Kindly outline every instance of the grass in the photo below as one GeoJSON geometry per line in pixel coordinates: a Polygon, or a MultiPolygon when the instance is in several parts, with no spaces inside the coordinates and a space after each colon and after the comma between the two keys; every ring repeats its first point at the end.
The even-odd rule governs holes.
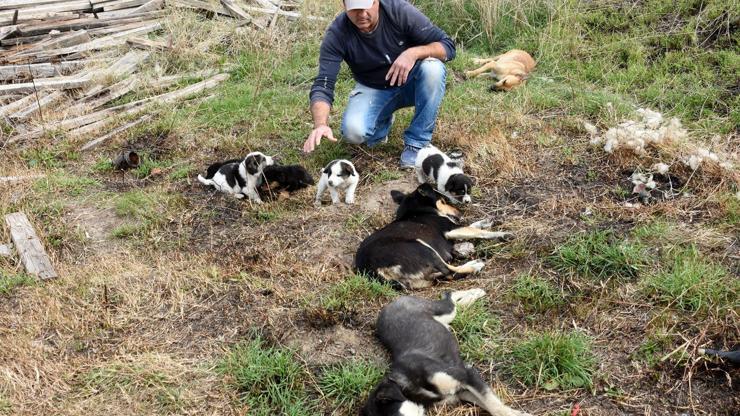
{"type": "Polygon", "coordinates": [[[613,278],[628,279],[636,277],[645,266],[647,262],[644,250],[639,244],[625,240],[618,239],[611,230],[595,231],[585,234],[580,234],[571,238],[564,244],[557,247],[547,259],[548,263],[557,271],[573,274],[596,280],[603,280],[613,278]]]}
{"type": "Polygon", "coordinates": [[[680,248],[668,253],[666,261],[668,265],[665,269],[645,278],[642,282],[645,292],[663,304],[672,305],[678,308],[690,312],[702,312],[707,313],[711,311],[719,312],[737,310],[740,306],[740,281],[729,274],[725,268],[706,259],[695,246],[680,248]]]}
{"type": "Polygon", "coordinates": [[[284,348],[268,346],[262,338],[258,337],[253,340],[235,345],[218,365],[217,370],[224,375],[228,377],[229,383],[239,390],[239,394],[242,401],[250,407],[250,415],[266,416],[276,414],[295,416],[312,415],[313,404],[306,393],[305,384],[306,370],[303,366],[295,357],[295,352],[284,348]]]}
{"type": "Polygon", "coordinates": [[[490,361],[493,357],[497,346],[494,339],[498,332],[501,323],[499,318],[492,314],[490,310],[490,306],[487,301],[481,299],[466,307],[458,308],[456,316],[453,320],[450,325],[458,341],[463,359],[467,362],[483,362],[490,361]]]}
{"type": "Polygon", "coordinates": [[[593,384],[593,377],[596,367],[595,358],[591,351],[589,338],[579,332],[565,333],[553,332],[533,335],[528,339],[512,346],[511,354],[513,361],[511,368],[513,375],[527,386],[542,388],[546,390],[567,390],[577,388],[591,388],[593,384]]]}
{"type": "Polygon", "coordinates": [[[5,272],[0,270],[0,295],[8,295],[15,289],[19,287],[27,286],[31,286],[35,284],[36,280],[32,277],[26,274],[13,274],[5,272]]]}
{"type": "Polygon", "coordinates": [[[541,312],[562,305],[565,301],[563,293],[552,285],[549,281],[541,277],[529,274],[525,274],[518,276],[511,289],[511,295],[520,302],[525,309],[530,311],[541,312]]]}
{"type": "Polygon", "coordinates": [[[364,401],[369,393],[381,379],[384,373],[384,369],[369,361],[361,360],[346,361],[336,365],[330,366],[324,369],[319,377],[318,384],[320,390],[323,395],[331,400],[332,408],[342,408],[347,410],[351,410],[364,401]]]}
{"type": "Polygon", "coordinates": [[[33,189],[38,192],[46,194],[54,194],[63,193],[69,196],[79,196],[85,193],[92,188],[99,187],[100,183],[96,180],[91,178],[71,175],[64,173],[55,173],[43,178],[39,179],[34,182],[33,189]]]}
{"type": "Polygon", "coordinates": [[[332,286],[324,293],[319,296],[319,306],[328,311],[353,310],[363,302],[368,302],[391,299],[398,294],[389,284],[370,279],[363,275],[355,274],[340,282],[332,286]]]}

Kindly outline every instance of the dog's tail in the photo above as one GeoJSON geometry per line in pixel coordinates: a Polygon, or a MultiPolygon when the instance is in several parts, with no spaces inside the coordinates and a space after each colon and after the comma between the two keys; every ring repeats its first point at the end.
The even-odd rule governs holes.
{"type": "Polygon", "coordinates": [[[215,187],[215,183],[212,180],[205,178],[201,175],[199,173],[198,178],[198,180],[203,184],[207,186],[214,185],[215,187]]]}
{"type": "Polygon", "coordinates": [[[437,251],[432,246],[420,239],[416,239],[416,241],[427,248],[433,252],[436,256],[449,270],[452,270],[456,267],[447,263],[437,251]]]}

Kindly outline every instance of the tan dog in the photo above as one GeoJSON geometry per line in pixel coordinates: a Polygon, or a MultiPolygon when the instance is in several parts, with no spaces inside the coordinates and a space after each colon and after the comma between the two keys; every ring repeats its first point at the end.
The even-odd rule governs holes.
{"type": "Polygon", "coordinates": [[[524,83],[535,66],[536,62],[526,51],[514,49],[490,59],[475,59],[474,62],[479,65],[483,64],[481,68],[471,71],[466,71],[465,74],[468,79],[480,76],[485,74],[497,79],[499,81],[493,85],[491,89],[508,91],[519,85],[524,83]]]}

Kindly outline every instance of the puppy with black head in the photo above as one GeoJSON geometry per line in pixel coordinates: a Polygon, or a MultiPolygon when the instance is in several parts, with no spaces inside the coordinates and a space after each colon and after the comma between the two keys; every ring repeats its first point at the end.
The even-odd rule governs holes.
{"type": "Polygon", "coordinates": [[[260,182],[264,168],[274,164],[273,158],[260,152],[250,152],[243,160],[235,159],[214,163],[208,167],[205,177],[198,175],[198,180],[206,186],[213,186],[219,191],[232,194],[236,198],[241,199],[246,196],[252,201],[256,203],[262,203],[261,199],[257,191],[257,187],[260,182]]]}
{"type": "Polygon", "coordinates": [[[379,384],[371,393],[360,414],[364,416],[423,416],[426,406],[439,402],[455,403],[462,400],[479,406],[494,416],[524,416],[528,414],[513,409],[503,404],[474,368],[463,362],[456,339],[449,329],[449,325],[456,315],[457,306],[467,306],[486,294],[481,288],[448,293],[440,300],[435,301],[409,296],[400,297],[384,307],[380,312],[376,325],[376,333],[380,341],[391,353],[392,363],[389,371],[379,384]]]}
{"type": "Polygon", "coordinates": [[[275,165],[265,167],[263,172],[264,182],[270,188],[274,190],[285,190],[289,192],[293,192],[307,187],[315,183],[314,179],[305,168],[299,165],[289,165],[287,166],[275,165]]]}
{"type": "Polygon", "coordinates": [[[437,190],[455,202],[471,203],[471,198],[470,193],[474,184],[472,178],[464,174],[459,162],[455,162],[447,155],[434,146],[430,145],[419,150],[415,164],[415,170],[419,183],[425,183],[436,184],[437,190]]]}
{"type": "Polygon", "coordinates": [[[321,206],[321,198],[324,192],[328,189],[332,200],[332,204],[340,203],[339,190],[345,190],[345,204],[353,204],[355,200],[355,191],[359,181],[359,176],[354,166],[349,160],[342,159],[332,161],[324,167],[318,185],[314,206],[321,206]]]}

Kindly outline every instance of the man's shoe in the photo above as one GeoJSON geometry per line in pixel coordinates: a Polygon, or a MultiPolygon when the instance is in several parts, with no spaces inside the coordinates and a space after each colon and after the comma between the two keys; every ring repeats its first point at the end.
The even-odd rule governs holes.
{"type": "Polygon", "coordinates": [[[400,168],[405,169],[414,168],[415,166],[416,158],[419,150],[420,149],[409,145],[406,145],[401,155],[400,160],[400,168]]]}

